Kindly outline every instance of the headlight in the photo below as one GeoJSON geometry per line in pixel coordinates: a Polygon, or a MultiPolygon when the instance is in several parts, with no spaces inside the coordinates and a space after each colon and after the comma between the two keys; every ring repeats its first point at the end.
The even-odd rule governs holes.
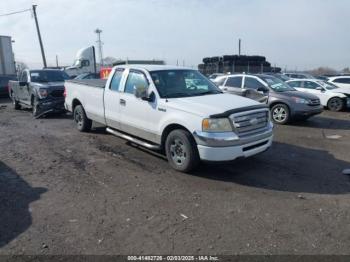
{"type": "Polygon", "coordinates": [[[42,98],[46,98],[48,94],[48,93],[47,89],[40,88],[39,91],[39,97],[42,98]]]}
{"type": "Polygon", "coordinates": [[[202,121],[202,130],[205,132],[228,132],[232,131],[232,128],[230,122],[228,118],[207,118],[202,121]]]}
{"type": "Polygon", "coordinates": [[[309,104],[310,103],[309,100],[298,97],[291,97],[294,101],[295,103],[302,104],[309,104]]]}

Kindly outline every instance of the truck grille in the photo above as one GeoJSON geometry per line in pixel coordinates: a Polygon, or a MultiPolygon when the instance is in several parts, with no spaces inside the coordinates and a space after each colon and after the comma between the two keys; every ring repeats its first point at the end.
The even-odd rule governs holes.
{"type": "Polygon", "coordinates": [[[309,105],[312,106],[316,106],[320,105],[320,99],[310,99],[310,101],[309,105]]]}
{"type": "Polygon", "coordinates": [[[64,90],[54,90],[51,92],[51,96],[54,97],[63,97],[64,90]]]}
{"type": "Polygon", "coordinates": [[[269,120],[269,111],[267,110],[261,110],[257,111],[251,111],[234,114],[231,115],[230,118],[235,129],[238,134],[242,136],[247,135],[261,131],[267,127],[269,120]]]}

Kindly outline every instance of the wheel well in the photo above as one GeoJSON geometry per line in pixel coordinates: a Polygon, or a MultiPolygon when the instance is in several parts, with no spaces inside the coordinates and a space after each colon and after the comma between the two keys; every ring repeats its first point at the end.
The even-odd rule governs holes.
{"type": "Polygon", "coordinates": [[[275,105],[279,104],[282,104],[286,106],[287,106],[287,107],[290,112],[290,108],[289,105],[283,102],[281,102],[275,101],[277,102],[272,102],[274,103],[270,104],[269,108],[270,106],[270,111],[275,105]]]}
{"type": "Polygon", "coordinates": [[[81,105],[81,103],[78,99],[74,99],[72,102],[72,111],[74,111],[74,110],[77,105],[81,105]]]}
{"type": "Polygon", "coordinates": [[[170,132],[174,131],[172,130],[180,129],[184,130],[188,132],[192,135],[190,131],[188,129],[181,125],[177,124],[171,124],[167,126],[163,131],[161,139],[161,147],[164,148],[165,142],[166,139],[170,132]]]}

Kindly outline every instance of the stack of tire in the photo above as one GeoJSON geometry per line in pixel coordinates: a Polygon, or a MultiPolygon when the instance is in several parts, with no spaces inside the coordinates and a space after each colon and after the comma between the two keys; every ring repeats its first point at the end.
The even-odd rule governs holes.
{"type": "Polygon", "coordinates": [[[282,68],[273,68],[269,62],[267,62],[265,57],[256,55],[252,56],[242,55],[225,55],[223,56],[207,57],[203,59],[203,63],[198,65],[199,71],[206,75],[209,75],[215,73],[244,73],[242,72],[251,73],[274,72],[280,72],[282,68]]]}

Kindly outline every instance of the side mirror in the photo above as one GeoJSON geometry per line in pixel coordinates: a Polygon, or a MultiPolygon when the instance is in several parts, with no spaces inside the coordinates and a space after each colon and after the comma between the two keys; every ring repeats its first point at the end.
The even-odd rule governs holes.
{"type": "Polygon", "coordinates": [[[20,81],[19,84],[19,86],[26,86],[28,83],[24,81],[20,81]]]}
{"type": "Polygon", "coordinates": [[[260,87],[256,89],[258,90],[256,91],[260,92],[264,92],[264,93],[269,91],[269,89],[265,87],[260,87]]]}
{"type": "Polygon", "coordinates": [[[139,98],[145,101],[152,102],[154,98],[154,94],[148,95],[148,87],[142,86],[138,86],[134,88],[134,93],[135,97],[139,98]]]}
{"type": "Polygon", "coordinates": [[[319,87],[316,88],[316,90],[321,91],[325,91],[325,89],[324,88],[319,86],[319,87]]]}

